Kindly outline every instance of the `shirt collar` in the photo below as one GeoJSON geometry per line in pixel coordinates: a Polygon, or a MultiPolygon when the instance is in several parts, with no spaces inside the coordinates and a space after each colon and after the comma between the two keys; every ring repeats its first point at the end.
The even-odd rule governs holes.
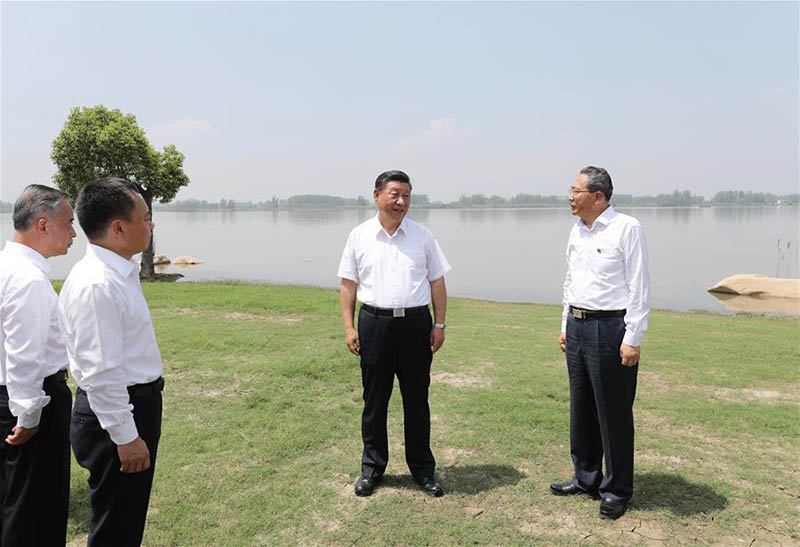
{"type": "Polygon", "coordinates": [[[613,218],[617,216],[617,214],[613,207],[609,203],[609,205],[603,212],[595,221],[600,223],[604,225],[608,225],[613,218]]]}
{"type": "Polygon", "coordinates": [[[116,253],[100,246],[89,243],[87,245],[86,254],[96,258],[105,264],[110,266],[120,274],[124,278],[128,277],[131,272],[139,266],[133,259],[128,260],[116,253]]]}
{"type": "Polygon", "coordinates": [[[583,229],[591,231],[597,223],[607,226],[613,218],[615,218],[618,214],[614,209],[612,205],[609,205],[595,220],[591,229],[587,226],[583,220],[579,218],[577,221],[578,225],[583,229]]]}
{"type": "Polygon", "coordinates": [[[406,218],[404,217],[397,229],[393,235],[389,236],[381,224],[379,218],[379,214],[376,214],[374,218],[374,227],[376,234],[382,233],[386,234],[389,238],[396,236],[398,232],[403,232],[403,234],[407,234],[406,227],[406,218]]]}
{"type": "Polygon", "coordinates": [[[45,257],[35,250],[26,245],[11,241],[7,241],[4,250],[4,252],[23,257],[27,259],[40,269],[44,274],[48,274],[51,268],[45,257]]]}

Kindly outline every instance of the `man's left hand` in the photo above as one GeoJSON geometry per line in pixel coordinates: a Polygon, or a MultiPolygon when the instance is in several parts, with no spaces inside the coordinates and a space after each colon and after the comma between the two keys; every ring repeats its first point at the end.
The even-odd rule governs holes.
{"type": "Polygon", "coordinates": [[[24,444],[31,438],[38,433],[39,429],[38,426],[33,428],[26,428],[19,426],[12,427],[12,434],[8,435],[5,440],[6,443],[13,446],[18,446],[24,444]]]}
{"type": "Polygon", "coordinates": [[[621,364],[624,366],[635,366],[638,364],[640,357],[640,346],[630,346],[624,343],[620,345],[620,350],[621,364]]]}
{"type": "Polygon", "coordinates": [[[444,342],[445,338],[445,333],[443,328],[433,327],[430,334],[430,343],[432,348],[432,352],[435,353],[440,349],[444,342]]]}

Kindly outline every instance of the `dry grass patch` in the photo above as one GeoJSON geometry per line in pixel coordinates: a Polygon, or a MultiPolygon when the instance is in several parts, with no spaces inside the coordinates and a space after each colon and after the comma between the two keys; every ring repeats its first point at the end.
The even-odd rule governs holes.
{"type": "Polygon", "coordinates": [[[455,465],[470,457],[475,453],[472,450],[464,448],[444,446],[446,447],[436,447],[435,454],[436,458],[440,466],[445,465],[455,465]]]}
{"type": "Polygon", "coordinates": [[[779,403],[777,402],[800,404],[800,395],[780,392],[775,390],[742,388],[741,389],[721,388],[715,388],[712,394],[717,398],[731,402],[744,402],[753,401],[765,403],[779,403]]]}
{"type": "Polygon", "coordinates": [[[491,381],[489,378],[483,377],[470,376],[465,374],[446,372],[443,371],[431,374],[431,381],[437,383],[443,384],[458,388],[471,387],[475,387],[486,388],[491,386],[491,381]]]}
{"type": "Polygon", "coordinates": [[[256,314],[239,312],[228,312],[221,315],[225,318],[228,319],[252,321],[260,321],[272,323],[289,324],[293,324],[301,322],[303,318],[296,315],[270,315],[268,316],[256,314]]]}

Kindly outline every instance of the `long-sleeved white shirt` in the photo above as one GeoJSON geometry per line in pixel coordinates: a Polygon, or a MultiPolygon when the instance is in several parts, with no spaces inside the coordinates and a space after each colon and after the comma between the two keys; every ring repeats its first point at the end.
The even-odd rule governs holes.
{"type": "Polygon", "coordinates": [[[138,436],[127,387],[157,380],[162,374],[162,362],[148,306],[143,294],[139,278],[139,266],[134,260],[127,260],[114,252],[90,243],[87,247],[86,255],[74,266],[63,286],[59,298],[59,318],[66,341],[70,370],[78,386],[86,392],[91,409],[96,415],[102,428],[108,432],[113,442],[119,445],[131,442],[138,436]]]}
{"type": "Polygon", "coordinates": [[[31,428],[39,425],[42,409],[51,401],[43,389],[43,379],[67,367],[67,355],[57,316],[57,295],[47,275],[51,268],[42,255],[28,246],[9,241],[0,255],[0,384],[7,386],[9,409],[20,427],[31,428]]]}
{"type": "Polygon", "coordinates": [[[569,306],[592,310],[627,310],[624,319],[626,331],[622,343],[632,346],[639,346],[648,324],[650,282],[647,246],[643,230],[638,220],[630,216],[618,213],[610,205],[595,221],[591,229],[580,219],[572,226],[566,251],[567,269],[563,290],[562,332],[566,332],[566,324],[569,306]]]}
{"type": "Polygon", "coordinates": [[[349,235],[339,264],[338,277],[357,282],[357,297],[362,303],[382,308],[406,308],[424,306],[430,303],[431,295],[430,282],[441,278],[451,267],[434,236],[426,227],[405,218],[391,236],[384,230],[377,215],[352,229],[349,235]]]}

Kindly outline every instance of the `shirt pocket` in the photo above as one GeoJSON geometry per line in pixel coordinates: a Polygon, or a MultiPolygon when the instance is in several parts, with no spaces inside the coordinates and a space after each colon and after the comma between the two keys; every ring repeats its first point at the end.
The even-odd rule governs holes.
{"type": "Polygon", "coordinates": [[[624,271],[624,260],[621,248],[616,244],[602,240],[598,240],[590,243],[585,253],[590,263],[589,265],[596,276],[602,279],[609,279],[624,271]]]}

